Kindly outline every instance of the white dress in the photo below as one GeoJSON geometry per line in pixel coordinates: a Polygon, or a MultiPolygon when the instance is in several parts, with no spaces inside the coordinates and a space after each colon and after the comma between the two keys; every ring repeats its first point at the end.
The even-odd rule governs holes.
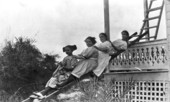
{"type": "Polygon", "coordinates": [[[85,57],[87,59],[82,59],[82,60],[78,62],[78,64],[72,72],[71,74],[78,78],[79,78],[83,75],[93,70],[97,67],[98,63],[97,65],[98,51],[98,50],[92,46],[93,47],[89,47],[84,50],[83,51],[80,55],[85,57]]]}
{"type": "Polygon", "coordinates": [[[116,40],[111,43],[119,50],[126,50],[127,48],[127,42],[120,39],[116,40]]]}
{"type": "Polygon", "coordinates": [[[112,42],[106,41],[102,43],[100,43],[97,47],[100,49],[104,49],[108,50],[108,53],[107,53],[100,51],[99,52],[98,61],[98,65],[96,69],[94,70],[93,71],[95,75],[99,77],[108,66],[110,58],[112,57],[109,56],[109,52],[115,53],[117,51],[112,47],[112,43],[118,50],[123,50],[127,49],[127,43],[124,41],[120,39],[116,40],[112,42]]]}
{"type": "MultiPolygon", "coordinates": [[[[98,64],[97,68],[93,70],[94,74],[99,77],[108,65],[109,63],[110,58],[111,58],[108,53],[102,52],[103,51],[98,51],[99,55],[98,56],[98,64]]],[[[101,43],[98,45],[96,46],[100,49],[111,51],[113,49],[111,43],[112,42],[106,41],[102,43],[101,43]]]]}

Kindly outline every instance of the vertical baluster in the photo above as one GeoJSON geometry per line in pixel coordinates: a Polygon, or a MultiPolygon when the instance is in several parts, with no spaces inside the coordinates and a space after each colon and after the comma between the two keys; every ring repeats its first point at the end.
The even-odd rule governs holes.
{"type": "Polygon", "coordinates": [[[137,59],[137,62],[139,66],[140,64],[140,56],[139,49],[137,49],[136,53],[137,57],[136,55],[137,59]]]}
{"type": "Polygon", "coordinates": [[[144,48],[142,48],[141,51],[141,60],[143,65],[145,61],[145,57],[144,53],[145,55],[144,48]]]}
{"type": "Polygon", "coordinates": [[[151,57],[152,67],[155,63],[155,54],[154,47],[151,47],[151,57]]]}
{"type": "Polygon", "coordinates": [[[162,62],[165,63],[166,58],[165,54],[165,50],[164,47],[161,47],[162,52],[161,50],[162,58],[163,56],[162,62]]]}
{"type": "Polygon", "coordinates": [[[160,47],[158,45],[156,48],[156,60],[159,65],[160,62],[160,47]]]}
{"type": "Polygon", "coordinates": [[[146,48],[146,60],[149,66],[150,62],[150,52],[149,48],[146,48]]]}

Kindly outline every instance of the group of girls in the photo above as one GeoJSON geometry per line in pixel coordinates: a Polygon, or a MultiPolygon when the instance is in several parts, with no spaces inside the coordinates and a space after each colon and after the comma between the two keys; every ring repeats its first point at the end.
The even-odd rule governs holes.
{"type": "Polygon", "coordinates": [[[33,93],[39,96],[39,97],[44,98],[44,94],[45,96],[50,90],[57,89],[64,86],[77,79],[79,79],[84,75],[89,73],[94,75],[91,76],[93,76],[100,77],[101,75],[107,67],[109,63],[110,58],[111,57],[109,56],[118,51],[127,49],[129,34],[126,30],[125,30],[121,32],[122,36],[122,39],[115,40],[114,42],[109,41],[109,40],[106,34],[104,33],[100,33],[99,36],[101,43],[98,45],[94,45],[96,44],[96,40],[95,37],[92,37],[90,36],[85,39],[85,42],[87,46],[87,48],[83,50],[81,54],[75,55],[73,55],[73,50],[74,52],[77,48],[76,45],[68,45],[64,47],[63,48],[63,53],[64,51],[67,55],[63,60],[63,61],[58,64],[58,67],[54,72],[50,80],[47,82],[45,90],[41,92],[35,93],[33,93]]]}

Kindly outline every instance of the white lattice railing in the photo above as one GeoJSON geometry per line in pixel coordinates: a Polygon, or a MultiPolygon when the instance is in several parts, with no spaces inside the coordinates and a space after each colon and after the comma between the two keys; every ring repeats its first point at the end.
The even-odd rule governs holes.
{"type": "Polygon", "coordinates": [[[143,42],[136,44],[133,46],[127,49],[128,50],[124,52],[112,60],[111,63],[110,70],[116,70],[135,69],[133,68],[142,69],[167,69],[168,67],[168,62],[166,46],[167,44],[166,39],[164,39],[160,40],[147,42],[143,42]]]}
{"type": "Polygon", "coordinates": [[[124,101],[122,102],[169,102],[168,93],[169,95],[169,82],[167,81],[160,81],[156,80],[152,81],[149,80],[145,81],[136,81],[134,85],[129,84],[132,82],[128,81],[116,81],[115,84],[116,85],[115,89],[121,92],[118,93],[123,93],[122,91],[130,89],[126,95],[125,94],[124,101]],[[130,88],[131,86],[131,90],[130,88]]]}

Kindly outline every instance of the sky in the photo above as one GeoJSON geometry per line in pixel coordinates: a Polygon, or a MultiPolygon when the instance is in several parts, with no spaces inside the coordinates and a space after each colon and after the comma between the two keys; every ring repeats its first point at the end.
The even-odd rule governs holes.
{"type": "MultiPolygon", "coordinates": [[[[36,42],[34,43],[39,50],[44,53],[54,54],[58,54],[62,57],[66,55],[61,51],[63,46],[76,44],[78,49],[73,54],[79,54],[86,46],[83,40],[88,36],[92,36],[96,37],[98,43],[100,43],[98,36],[100,32],[104,32],[104,13],[103,0],[0,0],[0,45],[2,49],[4,45],[5,39],[12,40],[16,37],[20,37],[20,36],[29,38],[33,38],[36,42]]],[[[120,38],[120,32],[123,30],[128,30],[130,34],[135,32],[139,32],[142,25],[142,21],[144,18],[143,0],[109,0],[110,20],[110,36],[112,41],[116,39],[120,38]]],[[[159,36],[165,38],[165,24],[163,23],[160,29],[162,35],[159,36]]],[[[164,23],[164,19],[162,20],[164,23]]]]}

